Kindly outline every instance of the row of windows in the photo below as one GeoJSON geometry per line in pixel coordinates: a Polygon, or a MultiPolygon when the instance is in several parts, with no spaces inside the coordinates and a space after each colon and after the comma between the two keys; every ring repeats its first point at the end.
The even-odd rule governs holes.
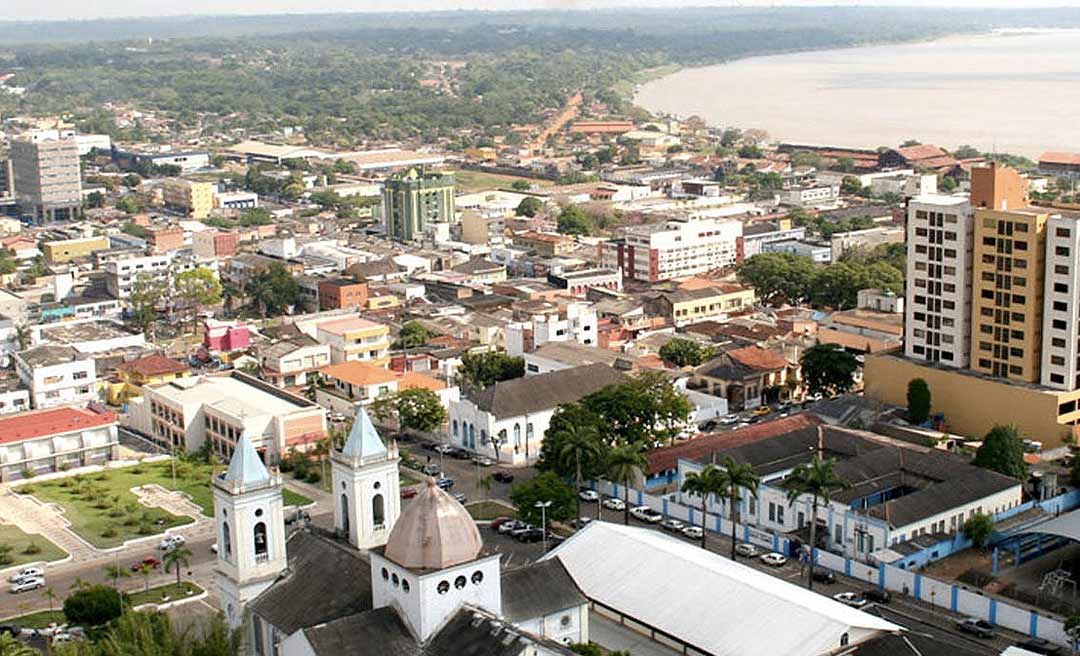
{"type": "Polygon", "coordinates": [[[952,362],[954,358],[953,352],[930,348],[929,349],[922,345],[916,344],[912,346],[912,352],[917,355],[924,356],[925,359],[932,362],[945,361],[952,362]]]}

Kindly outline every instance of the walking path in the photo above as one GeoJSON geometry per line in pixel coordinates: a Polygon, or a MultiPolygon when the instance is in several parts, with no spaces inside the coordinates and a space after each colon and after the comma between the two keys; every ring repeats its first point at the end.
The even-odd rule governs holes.
{"type": "Polygon", "coordinates": [[[72,531],[67,520],[59,509],[52,504],[43,504],[33,497],[15,494],[11,489],[3,489],[0,493],[0,522],[13,524],[26,533],[39,534],[70,554],[73,561],[84,560],[94,557],[98,551],[72,531]]]}

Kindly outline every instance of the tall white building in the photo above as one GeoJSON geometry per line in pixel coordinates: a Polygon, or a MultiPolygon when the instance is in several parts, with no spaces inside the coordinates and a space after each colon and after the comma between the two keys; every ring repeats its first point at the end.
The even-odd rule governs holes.
{"type": "Polygon", "coordinates": [[[614,269],[621,268],[627,278],[651,282],[687,277],[732,266],[738,262],[738,243],[742,235],[742,223],[736,220],[673,218],[662,223],[627,227],[623,239],[601,244],[601,266],[614,269]]]}
{"type": "Polygon", "coordinates": [[[1052,215],[1047,222],[1043,306],[1042,352],[1041,361],[1041,383],[1045,386],[1070,392],[1080,387],[1080,323],[1078,319],[1078,294],[1080,290],[1080,216],[1052,215]]]}
{"type": "Polygon", "coordinates": [[[907,301],[905,309],[905,355],[910,358],[964,369],[969,366],[972,280],[973,213],[969,200],[963,197],[936,195],[914,197],[908,206],[907,237],[907,301]]]}
{"type": "Polygon", "coordinates": [[[385,545],[390,533],[400,514],[400,487],[398,471],[398,450],[393,442],[388,449],[376,431],[366,411],[361,406],[357,411],[351,431],[342,449],[331,451],[333,490],[340,495],[334,505],[335,529],[348,538],[351,545],[361,549],[369,549],[385,545]]]}

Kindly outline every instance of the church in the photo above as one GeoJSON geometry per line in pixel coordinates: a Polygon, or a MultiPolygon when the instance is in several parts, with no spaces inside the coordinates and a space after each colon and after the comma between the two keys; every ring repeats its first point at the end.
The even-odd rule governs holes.
{"type": "Polygon", "coordinates": [[[246,651],[257,656],[432,656],[451,655],[499,656],[570,655],[567,645],[589,641],[589,603],[559,559],[547,559],[525,567],[502,571],[499,554],[486,549],[475,523],[464,507],[430,480],[424,490],[402,512],[396,443],[384,443],[362,408],[342,449],[331,454],[335,529],[333,533],[308,526],[286,533],[280,474],[265,467],[247,436],[241,436],[226,472],[213,480],[218,553],[215,571],[227,622],[244,630],[246,651]]]}

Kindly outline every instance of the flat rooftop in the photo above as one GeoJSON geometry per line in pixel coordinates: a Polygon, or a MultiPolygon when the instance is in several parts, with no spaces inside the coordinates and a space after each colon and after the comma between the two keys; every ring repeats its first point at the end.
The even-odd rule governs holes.
{"type": "Polygon", "coordinates": [[[121,324],[110,321],[89,321],[91,322],[65,324],[44,328],[41,332],[43,338],[47,341],[62,344],[73,344],[81,342],[104,340],[108,339],[129,337],[138,333],[121,324]]]}
{"type": "Polygon", "coordinates": [[[316,406],[311,402],[233,372],[229,375],[201,376],[181,379],[153,388],[155,392],[180,404],[202,404],[235,416],[281,415],[316,406]]]}

